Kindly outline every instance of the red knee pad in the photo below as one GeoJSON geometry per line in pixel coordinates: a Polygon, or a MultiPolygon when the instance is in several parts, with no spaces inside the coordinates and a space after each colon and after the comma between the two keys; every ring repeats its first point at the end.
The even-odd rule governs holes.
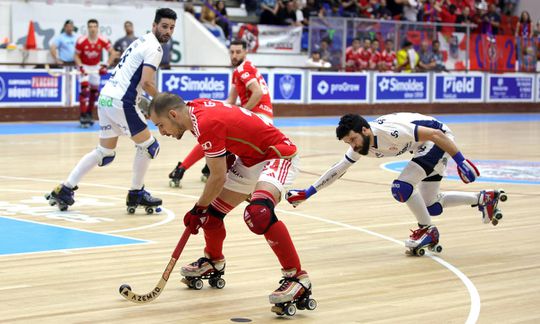
{"type": "Polygon", "coordinates": [[[272,202],[268,199],[260,199],[251,202],[246,208],[244,212],[244,220],[250,230],[254,233],[260,235],[264,234],[269,230],[270,226],[278,221],[277,217],[274,212],[274,206],[272,202]]]}

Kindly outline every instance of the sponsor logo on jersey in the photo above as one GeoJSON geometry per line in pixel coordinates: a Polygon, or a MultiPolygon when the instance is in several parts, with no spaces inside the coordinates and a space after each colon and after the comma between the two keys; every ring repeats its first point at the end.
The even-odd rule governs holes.
{"type": "Polygon", "coordinates": [[[209,141],[206,142],[202,144],[201,145],[201,146],[205,151],[211,149],[212,147],[212,143],[209,141]]]}
{"type": "Polygon", "coordinates": [[[279,86],[280,92],[283,98],[286,99],[290,99],[292,96],[294,92],[295,88],[295,78],[290,75],[286,74],[286,75],[281,76],[279,80],[279,86]]]}

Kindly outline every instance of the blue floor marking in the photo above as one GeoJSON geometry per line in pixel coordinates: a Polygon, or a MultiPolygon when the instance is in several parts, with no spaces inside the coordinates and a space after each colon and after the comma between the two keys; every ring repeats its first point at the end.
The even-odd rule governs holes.
{"type": "MultiPolygon", "coordinates": [[[[81,129],[78,122],[73,121],[61,122],[7,123],[0,123],[0,135],[35,134],[83,133],[94,132],[100,131],[97,122],[93,127],[86,129],[81,129]]],[[[476,114],[454,115],[435,115],[434,117],[447,124],[464,123],[483,123],[506,122],[519,122],[540,121],[540,113],[533,113],[529,114],[476,114]]],[[[287,117],[275,118],[275,125],[278,127],[294,127],[317,126],[337,126],[339,119],[338,115],[331,117],[287,117]]],[[[155,131],[158,129],[149,121],[149,129],[155,131]]],[[[369,122],[378,116],[366,116],[369,122]]]]}
{"type": "Polygon", "coordinates": [[[134,244],[141,244],[148,243],[149,241],[93,232],[47,224],[1,216],[0,217],[0,256],[17,254],[54,251],[70,249],[92,248],[134,244]]]}

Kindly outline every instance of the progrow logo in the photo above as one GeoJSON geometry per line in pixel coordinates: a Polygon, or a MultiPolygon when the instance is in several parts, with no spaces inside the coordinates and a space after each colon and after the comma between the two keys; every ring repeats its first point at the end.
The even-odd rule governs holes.
{"type": "Polygon", "coordinates": [[[328,73],[315,73],[311,75],[311,86],[310,84],[311,94],[310,101],[318,102],[331,101],[363,102],[367,102],[367,75],[359,74],[348,75],[328,73]]]}

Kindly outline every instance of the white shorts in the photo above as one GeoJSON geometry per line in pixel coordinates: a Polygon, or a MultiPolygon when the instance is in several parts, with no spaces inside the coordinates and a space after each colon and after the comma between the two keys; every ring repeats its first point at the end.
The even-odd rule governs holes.
{"type": "MultiPolygon", "coordinates": [[[[423,168],[426,172],[428,177],[438,175],[443,177],[446,176],[446,170],[448,161],[451,157],[450,155],[441,149],[432,142],[431,141],[427,141],[414,152],[413,160],[423,168]]],[[[449,137],[450,140],[454,141],[454,137],[451,132],[447,131],[445,134],[449,137]]]]}
{"type": "Polygon", "coordinates": [[[136,108],[134,104],[129,104],[125,103],[121,100],[111,98],[100,94],[98,101],[98,113],[100,129],[100,138],[110,138],[124,135],[130,137],[134,136],[144,130],[147,126],[146,119],[140,109],[136,108]]]}
{"type": "Polygon", "coordinates": [[[282,200],[286,192],[286,188],[290,187],[297,176],[299,172],[299,158],[296,156],[290,160],[284,159],[277,159],[267,160],[250,167],[246,167],[238,157],[229,171],[227,179],[224,187],[229,190],[245,194],[251,194],[253,191],[258,181],[267,182],[275,186],[281,192],[282,200]]]}
{"type": "Polygon", "coordinates": [[[79,77],[79,81],[80,83],[84,82],[88,82],[91,86],[95,88],[99,88],[101,77],[99,74],[100,65],[83,65],[83,67],[87,74],[85,75],[80,75],[79,77]]]}

